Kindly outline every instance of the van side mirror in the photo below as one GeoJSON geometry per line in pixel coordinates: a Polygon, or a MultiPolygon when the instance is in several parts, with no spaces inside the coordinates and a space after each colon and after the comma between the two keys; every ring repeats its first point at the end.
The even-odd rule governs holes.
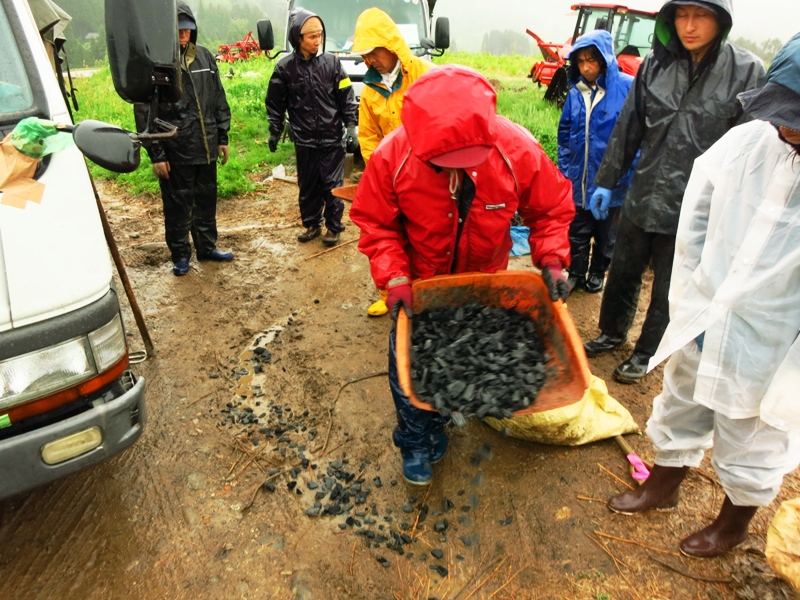
{"type": "Polygon", "coordinates": [[[286,50],[280,50],[272,54],[269,54],[274,50],[275,44],[274,33],[272,24],[269,19],[263,19],[258,21],[257,22],[257,31],[260,49],[265,52],[265,55],[270,59],[275,59],[281,54],[286,52],[286,50]]]}
{"type": "Polygon", "coordinates": [[[110,124],[94,120],[85,120],[72,127],[72,134],[76,145],[86,157],[100,166],[114,172],[127,173],[135,171],[140,163],[140,149],[141,145],[135,134],[110,124]]]}
{"type": "Polygon", "coordinates": [[[436,19],[435,32],[435,44],[436,48],[442,51],[450,47],[450,35],[449,18],[445,17],[440,17],[436,19]]]}
{"type": "Polygon", "coordinates": [[[181,97],[181,75],[177,23],[176,0],[105,0],[105,23],[109,62],[114,86],[119,96],[130,103],[150,103],[156,98],[164,102],[176,102],[181,97]]]}
{"type": "Polygon", "coordinates": [[[269,19],[262,19],[257,22],[257,31],[260,49],[268,53],[272,51],[275,45],[274,38],[274,34],[272,24],[269,19]]]}

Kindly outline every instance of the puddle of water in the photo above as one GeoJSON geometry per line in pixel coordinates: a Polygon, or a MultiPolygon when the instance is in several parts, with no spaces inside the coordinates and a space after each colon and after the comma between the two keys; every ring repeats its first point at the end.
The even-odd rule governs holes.
{"type": "Polygon", "coordinates": [[[263,237],[259,237],[254,239],[251,245],[251,251],[269,252],[274,257],[280,257],[284,256],[288,253],[289,249],[287,245],[280,242],[270,241],[263,237]]]}

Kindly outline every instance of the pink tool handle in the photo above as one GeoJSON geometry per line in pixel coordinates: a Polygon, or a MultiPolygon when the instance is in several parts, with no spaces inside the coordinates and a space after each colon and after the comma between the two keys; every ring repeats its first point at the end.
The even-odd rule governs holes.
{"type": "Polygon", "coordinates": [[[634,468],[634,472],[632,473],[632,477],[638,481],[645,481],[649,476],[649,471],[643,462],[637,454],[633,453],[627,455],[628,460],[634,468]]]}

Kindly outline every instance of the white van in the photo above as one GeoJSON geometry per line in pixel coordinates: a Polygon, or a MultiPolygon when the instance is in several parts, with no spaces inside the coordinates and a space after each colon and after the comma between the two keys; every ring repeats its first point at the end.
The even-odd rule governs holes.
{"type": "MultiPolygon", "coordinates": [[[[131,446],[141,436],[145,421],[145,382],[131,372],[124,328],[109,255],[89,174],[81,151],[74,145],[41,159],[32,178],[43,192],[38,198],[33,189],[9,193],[5,175],[0,171],[0,499],[24,491],[97,463],[131,446]]],[[[0,0],[0,46],[5,54],[0,64],[0,127],[3,139],[24,117],[38,117],[56,122],[72,130],[68,109],[27,0],[0,0]]],[[[74,140],[94,162],[118,170],[132,170],[138,166],[138,141],[126,131],[96,122],[74,127],[74,140]]],[[[160,5],[159,11],[167,13],[166,26],[177,37],[175,1],[141,0],[142,5],[160,5]]]]}

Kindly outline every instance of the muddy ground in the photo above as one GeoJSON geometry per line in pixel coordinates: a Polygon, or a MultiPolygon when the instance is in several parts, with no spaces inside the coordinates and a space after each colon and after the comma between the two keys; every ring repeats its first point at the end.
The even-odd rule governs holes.
{"type": "MultiPolygon", "coordinates": [[[[101,194],[159,356],[134,367],[147,381],[148,424],[140,443],[106,464],[0,503],[0,598],[80,598],[421,599],[789,598],[793,592],[768,567],[763,554],[768,524],[779,501],[800,494],[797,472],[787,479],[780,499],[757,514],[748,541],[724,558],[696,561],[677,555],[677,541],[713,520],[724,495],[708,462],[688,476],[678,511],[631,517],[610,513],[603,501],[631,483],[621,451],[612,440],[575,448],[539,445],[506,438],[476,420],[450,431],[451,446],[428,489],[404,484],[391,438],[394,416],[385,372],[388,318],[369,319],[364,310],[375,298],[366,260],[356,249],[357,230],[350,222],[338,249],[312,257],[323,248],[318,240],[302,246],[294,240],[300,229],[295,187],[275,181],[254,195],[221,202],[219,209],[220,247],[237,253],[233,264],[193,263],[188,277],[174,278],[164,239],[159,199],[129,197],[105,185],[101,194]],[[354,492],[350,515],[306,516],[327,477],[354,492]]],[[[660,371],[631,387],[613,382],[610,371],[633,349],[629,343],[611,355],[590,361],[593,373],[608,380],[609,391],[629,409],[642,428],[661,383],[660,371]]],[[[583,338],[594,336],[600,297],[579,293],[569,300],[570,311],[583,338]]],[[[645,436],[629,436],[630,443],[648,463],[654,455],[645,436]]],[[[143,348],[126,305],[131,348],[143,348]]],[[[513,258],[511,268],[530,269],[529,257],[513,258]]]]}

